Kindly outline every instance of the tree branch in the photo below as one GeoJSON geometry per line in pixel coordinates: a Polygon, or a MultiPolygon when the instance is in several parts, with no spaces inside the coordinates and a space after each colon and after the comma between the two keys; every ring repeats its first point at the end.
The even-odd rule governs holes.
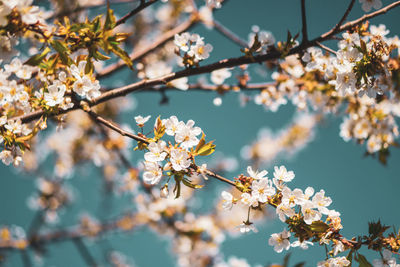
{"type": "Polygon", "coordinates": [[[139,6],[132,10],[132,11],[125,15],[116,22],[116,26],[117,26],[126,22],[126,20],[127,20],[147,7],[158,1],[159,0],[149,0],[148,2],[142,1],[141,0],[139,6]]]}
{"type": "MultiPolygon", "coordinates": [[[[159,85],[165,84],[175,79],[197,75],[211,72],[218,69],[234,67],[246,64],[251,64],[274,60],[281,58],[282,54],[277,51],[273,51],[266,54],[257,55],[251,58],[244,56],[234,58],[224,59],[214,63],[196,68],[186,69],[176,72],[168,74],[158,78],[147,80],[146,79],[121,87],[111,90],[92,100],[87,102],[89,106],[94,106],[112,99],[126,95],[130,93],[159,85]]],[[[310,47],[318,45],[317,43],[331,39],[335,34],[349,29],[369,19],[385,13],[394,8],[400,5],[400,1],[397,1],[375,12],[365,15],[358,19],[351,21],[340,27],[335,31],[331,30],[314,39],[293,48],[286,54],[286,56],[298,53],[310,47]]],[[[30,122],[39,118],[44,115],[44,111],[36,111],[32,113],[12,118],[15,119],[19,119],[24,123],[30,122]]],[[[60,110],[57,115],[64,114],[79,108],[79,106],[75,106],[66,110],[60,110]]]]}
{"type": "Polygon", "coordinates": [[[308,41],[307,25],[306,16],[305,0],[301,0],[301,8],[302,26],[302,43],[304,43],[308,41]]]}
{"type": "Polygon", "coordinates": [[[340,28],[343,23],[344,23],[353,7],[355,2],[355,0],[351,0],[349,5],[344,14],[340,20],[333,29],[333,31],[335,31],[340,28]]]}
{"type": "Polygon", "coordinates": [[[96,113],[91,110],[89,106],[83,106],[82,109],[83,110],[90,115],[91,118],[109,128],[117,132],[123,136],[125,136],[135,140],[139,142],[142,142],[147,144],[149,143],[146,138],[136,135],[124,130],[113,123],[105,119],[96,113]]]}
{"type": "Polygon", "coordinates": [[[390,10],[400,5],[400,1],[397,1],[393,3],[388,5],[387,6],[376,11],[368,14],[366,14],[358,19],[348,22],[340,27],[336,27],[336,26],[329,31],[323,34],[319,37],[313,40],[316,42],[319,42],[324,41],[330,39],[336,34],[350,29],[355,26],[367,20],[386,13],[390,10]]]}
{"type": "Polygon", "coordinates": [[[77,238],[73,239],[73,243],[74,243],[79,253],[87,264],[88,266],[95,267],[99,266],[94,258],[91,254],[87,247],[84,243],[81,238],[77,238]]]}
{"type": "Polygon", "coordinates": [[[247,42],[243,40],[219,22],[215,20],[214,19],[213,24],[214,26],[217,31],[227,38],[240,46],[245,48],[249,46],[248,45],[247,42]]]}

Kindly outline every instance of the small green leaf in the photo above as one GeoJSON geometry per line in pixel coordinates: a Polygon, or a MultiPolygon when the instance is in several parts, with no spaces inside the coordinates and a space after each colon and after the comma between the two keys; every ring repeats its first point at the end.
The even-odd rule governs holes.
{"type": "Polygon", "coordinates": [[[104,26],[104,31],[106,31],[110,30],[114,28],[116,24],[116,19],[113,10],[108,7],[107,10],[107,14],[104,26]]]}
{"type": "Polygon", "coordinates": [[[98,32],[101,30],[101,20],[100,20],[102,16],[103,15],[99,15],[95,17],[92,22],[93,28],[93,32],[97,33],[98,32]]]}
{"type": "Polygon", "coordinates": [[[355,256],[356,261],[359,262],[359,267],[372,267],[372,266],[365,257],[366,256],[364,256],[360,254],[358,254],[356,258],[355,256]]]}
{"type": "Polygon", "coordinates": [[[185,185],[193,189],[199,189],[203,187],[203,185],[198,185],[194,184],[190,181],[184,178],[182,181],[184,185],[185,185]]]}
{"type": "Polygon", "coordinates": [[[163,124],[161,119],[159,118],[161,117],[158,117],[156,123],[156,127],[155,125],[154,131],[155,139],[158,140],[162,138],[162,137],[165,133],[166,128],[163,124]]]}
{"type": "Polygon", "coordinates": [[[310,225],[310,229],[315,232],[319,233],[323,233],[330,228],[329,227],[326,223],[325,223],[322,221],[315,221],[310,225]]]}
{"type": "Polygon", "coordinates": [[[78,23],[71,25],[69,29],[72,32],[77,32],[81,30],[81,29],[88,28],[89,25],[85,23],[78,23]]]}
{"type": "Polygon", "coordinates": [[[175,182],[175,186],[173,190],[173,191],[175,194],[175,198],[179,198],[181,193],[181,183],[180,183],[182,179],[182,177],[178,175],[176,175],[174,176],[175,182]]]}
{"type": "Polygon", "coordinates": [[[51,43],[52,47],[57,51],[63,64],[70,65],[72,61],[68,56],[70,52],[66,44],[58,40],[53,40],[51,43]]]}
{"type": "Polygon", "coordinates": [[[107,56],[102,54],[101,54],[97,49],[93,55],[96,60],[102,60],[102,61],[110,59],[111,58],[107,56]]]}
{"type": "Polygon", "coordinates": [[[130,58],[128,53],[118,46],[113,44],[111,44],[111,49],[110,49],[113,53],[119,57],[126,63],[128,67],[132,69],[133,63],[131,59],[130,58]]]}
{"type": "Polygon", "coordinates": [[[51,50],[49,47],[46,47],[41,53],[34,55],[27,60],[24,64],[30,65],[31,66],[35,66],[39,65],[46,56],[51,50]]]}

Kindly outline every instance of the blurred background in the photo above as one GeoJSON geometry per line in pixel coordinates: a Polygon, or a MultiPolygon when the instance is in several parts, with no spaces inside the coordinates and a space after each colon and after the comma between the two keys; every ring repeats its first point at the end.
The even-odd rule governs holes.
{"type": "MultiPolygon", "coordinates": [[[[386,225],[398,227],[400,220],[399,203],[400,174],[400,150],[393,148],[386,166],[382,165],[376,158],[364,156],[365,147],[351,142],[346,143],[339,135],[339,127],[343,118],[339,116],[327,116],[315,127],[313,136],[305,147],[295,153],[284,153],[272,162],[259,166],[269,171],[271,178],[274,165],[283,165],[297,174],[290,187],[304,189],[310,185],[318,191],[324,189],[334,202],[330,207],[342,213],[343,234],[348,237],[368,232],[368,221],[380,219],[386,225]]],[[[251,102],[244,106],[240,105],[240,94],[232,92],[222,96],[222,106],[213,105],[216,92],[199,92],[167,91],[168,104],[159,105],[163,96],[159,93],[141,92],[128,95],[130,108],[121,117],[120,123],[135,128],[134,115],[151,115],[149,126],[159,114],[163,119],[173,115],[184,121],[191,119],[207,134],[208,140],[214,140],[221,157],[234,157],[238,161],[233,171],[224,176],[231,178],[245,172],[249,162],[242,158],[244,147],[252,143],[259,135],[261,128],[276,133],[288,126],[296,115],[296,109],[289,103],[273,113],[251,102]]],[[[249,0],[245,1],[229,0],[213,16],[246,41],[253,25],[272,32],[277,41],[286,39],[287,31],[295,34],[301,31],[300,1],[288,0],[249,0]]],[[[101,247],[106,243],[124,254],[137,266],[176,266],[168,237],[158,235],[145,227],[132,233],[110,234],[107,241],[94,239],[85,241],[94,257],[102,259],[101,247]]],[[[0,165],[0,225],[18,225],[27,230],[36,213],[28,207],[28,198],[32,194],[37,176],[18,171],[14,168],[0,165]]],[[[247,259],[251,265],[281,263],[285,253],[277,254],[267,242],[272,233],[282,231],[284,225],[277,217],[255,224],[260,232],[227,237],[221,249],[225,257],[234,256],[247,259]]],[[[73,177],[67,181],[74,194],[74,203],[66,208],[60,215],[60,221],[54,228],[75,225],[83,211],[100,217],[103,187],[99,172],[93,165],[87,164],[74,173],[73,177]]],[[[308,0],[306,4],[310,39],[327,31],[337,23],[350,1],[308,0]]],[[[86,266],[72,242],[68,241],[48,245],[42,266],[86,266]]],[[[211,57],[201,64],[206,64],[222,59],[241,55],[239,47],[217,33],[199,25],[190,30],[191,33],[198,33],[214,46],[211,57]]],[[[200,198],[192,204],[195,210],[206,210],[212,208],[220,197],[220,192],[228,188],[223,184],[208,180],[200,198]]],[[[324,247],[313,247],[306,251],[296,248],[291,248],[290,266],[305,261],[307,266],[313,266],[325,257],[324,247]]],[[[390,36],[400,33],[400,9],[395,9],[370,21],[373,25],[385,24],[390,31],[390,36]]],[[[133,82],[127,69],[108,78],[101,84],[113,87],[133,82]]],[[[130,195],[113,199],[112,214],[101,215],[110,218],[122,210],[133,208],[130,195]]],[[[252,66],[249,70],[252,82],[271,81],[270,73],[261,68],[252,66]]],[[[9,253],[3,266],[23,266],[19,253],[9,253]]],[[[358,0],[348,20],[364,15],[358,0]]],[[[142,160],[143,153],[130,151],[129,158],[134,164],[142,160]]],[[[134,5],[130,3],[116,7],[117,14],[123,14],[134,5]]],[[[151,12],[156,12],[163,4],[151,6],[151,12]]],[[[95,8],[93,14],[104,12],[104,8],[95,8]]],[[[365,253],[372,260],[379,255],[365,253]]],[[[48,166],[52,169],[52,161],[48,159],[48,166]]],[[[328,43],[329,47],[336,48],[334,43],[328,43]]],[[[209,75],[204,75],[203,79],[209,80],[209,75]]],[[[196,81],[199,77],[193,77],[190,81],[196,81]]],[[[384,5],[392,1],[383,1],[384,5]]]]}

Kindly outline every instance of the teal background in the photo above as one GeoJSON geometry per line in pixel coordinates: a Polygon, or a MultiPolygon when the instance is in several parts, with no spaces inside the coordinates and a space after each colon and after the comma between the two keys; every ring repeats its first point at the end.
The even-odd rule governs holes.
{"type": "MultiPolygon", "coordinates": [[[[315,139],[303,150],[290,160],[280,160],[276,165],[285,165],[297,175],[291,186],[304,189],[308,186],[313,186],[316,190],[324,189],[334,202],[330,207],[342,213],[343,234],[349,237],[354,235],[367,233],[367,222],[378,219],[387,225],[399,227],[400,152],[397,148],[391,149],[391,155],[386,166],[381,165],[376,158],[363,157],[365,148],[352,142],[346,143],[339,136],[339,127],[342,117],[329,116],[318,128],[315,139]]],[[[168,92],[169,105],[159,106],[161,95],[153,93],[136,93],[137,109],[124,115],[123,121],[133,126],[133,115],[152,115],[152,119],[160,115],[164,118],[175,115],[181,120],[193,119],[203,130],[209,139],[216,139],[217,150],[226,155],[240,157],[240,149],[254,140],[260,128],[265,127],[277,130],[290,123],[295,109],[289,104],[281,108],[277,113],[266,112],[263,108],[251,103],[242,109],[239,105],[237,93],[224,94],[222,106],[217,107],[212,104],[215,93],[187,92],[168,92]]],[[[215,18],[246,40],[252,25],[257,24],[262,29],[271,31],[278,40],[285,40],[287,30],[296,33],[301,30],[300,1],[288,0],[283,1],[267,0],[229,0],[225,6],[215,14],[215,18]]],[[[24,174],[12,168],[0,165],[0,224],[15,224],[27,229],[34,214],[26,205],[27,197],[33,192],[35,177],[24,174]]],[[[120,234],[110,235],[108,244],[124,253],[139,266],[174,266],[174,255],[170,252],[169,241],[164,237],[160,237],[145,228],[132,234],[120,234]]],[[[282,231],[284,225],[276,219],[257,225],[260,233],[227,240],[221,248],[226,257],[233,255],[245,258],[252,264],[280,263],[284,255],[275,253],[267,242],[272,233],[282,231]]],[[[102,184],[98,172],[90,167],[67,182],[75,188],[76,201],[61,217],[61,226],[74,225],[82,211],[87,210],[92,214],[99,215],[99,208],[102,197],[102,184]]],[[[306,5],[310,39],[327,31],[340,19],[349,1],[308,0],[306,5]]],[[[86,266],[72,243],[68,241],[48,246],[47,257],[43,266],[86,266]]],[[[211,57],[204,64],[221,59],[240,55],[239,48],[217,33],[209,31],[202,26],[196,26],[191,32],[197,32],[215,47],[211,57]]],[[[307,261],[306,266],[315,266],[316,262],[324,258],[324,247],[316,247],[305,251],[294,248],[290,250],[292,254],[291,265],[301,261],[307,261]]],[[[374,24],[384,23],[391,31],[391,36],[400,32],[399,18],[400,8],[370,21],[374,24]]],[[[213,182],[204,188],[214,198],[210,201],[203,200],[201,204],[210,207],[225,185],[213,182]]],[[[109,217],[131,206],[128,198],[114,200],[114,209],[102,217],[109,217]]],[[[109,85],[129,82],[129,72],[114,75],[105,83],[109,85]]],[[[18,252],[9,254],[9,259],[4,266],[23,266],[18,252]]],[[[101,260],[101,244],[108,245],[104,241],[99,245],[87,240],[91,253],[101,260]]],[[[364,14],[357,0],[348,19],[354,19],[364,14]]],[[[264,77],[254,74],[251,82],[268,81],[272,79],[266,73],[264,77]]],[[[244,172],[248,163],[240,159],[240,165],[236,174],[244,172]]],[[[142,153],[135,152],[130,155],[134,163],[142,158],[142,153]]],[[[377,258],[377,254],[369,254],[369,260],[377,258]]],[[[271,174],[274,166],[266,166],[271,174]]],[[[394,1],[383,1],[384,5],[394,1]]]]}

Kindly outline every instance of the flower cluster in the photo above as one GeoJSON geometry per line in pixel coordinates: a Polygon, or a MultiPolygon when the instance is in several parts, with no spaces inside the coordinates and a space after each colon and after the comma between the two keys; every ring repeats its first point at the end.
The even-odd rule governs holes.
{"type": "Polygon", "coordinates": [[[205,44],[204,39],[197,34],[191,34],[187,32],[183,32],[185,33],[175,35],[174,43],[177,47],[176,54],[180,56],[182,60],[182,65],[187,67],[198,66],[198,63],[203,60],[208,58],[210,56],[210,52],[213,50],[213,46],[210,44],[205,44]],[[180,53],[183,52],[183,55],[180,53]]]}
{"type": "Polygon", "coordinates": [[[45,18],[44,12],[40,10],[39,6],[32,6],[33,0],[14,0],[10,1],[4,1],[0,2],[0,27],[6,27],[11,21],[14,25],[18,25],[19,21],[25,24],[30,24],[43,23],[45,18]]]}
{"type": "Polygon", "coordinates": [[[268,31],[262,30],[256,25],[255,24],[252,28],[252,32],[249,34],[248,39],[248,45],[250,48],[254,48],[252,52],[257,52],[268,51],[268,48],[272,47],[275,43],[275,38],[272,33],[268,31]]]}
{"type": "Polygon", "coordinates": [[[259,172],[254,170],[249,166],[247,170],[249,176],[241,175],[236,179],[235,187],[242,192],[239,199],[234,198],[230,192],[222,191],[223,204],[223,208],[227,210],[231,209],[233,205],[239,202],[249,209],[247,220],[240,226],[240,231],[243,233],[256,230],[253,224],[250,220],[250,210],[254,209],[262,209],[262,207],[269,205],[276,208],[276,213],[280,220],[288,224],[290,231],[284,229],[283,232],[272,234],[269,240],[269,244],[273,246],[275,251],[279,253],[292,247],[300,247],[305,250],[310,245],[317,240],[322,243],[328,244],[332,241],[334,244],[332,253],[335,257],[337,253],[344,251],[345,247],[341,240],[335,235],[342,227],[341,222],[340,213],[334,210],[328,208],[332,202],[331,198],[325,196],[325,191],[321,190],[314,194],[314,188],[308,187],[304,192],[300,189],[290,189],[286,184],[294,179],[295,175],[293,171],[288,171],[284,166],[274,167],[273,179],[271,181],[267,176],[268,172],[265,170],[259,172]],[[292,243],[290,241],[292,231],[298,239],[292,243]],[[325,222],[321,219],[325,215],[326,217],[325,222]]]}
{"type": "MultiPolygon", "coordinates": [[[[176,116],[172,116],[168,119],[162,120],[158,117],[154,130],[155,136],[145,148],[149,151],[144,154],[144,169],[143,178],[145,183],[153,185],[159,183],[163,176],[164,170],[169,178],[173,176],[176,182],[176,191],[181,182],[190,187],[198,189],[198,185],[194,185],[185,176],[189,177],[195,172],[200,173],[204,172],[205,166],[199,168],[195,164],[195,156],[200,155],[210,155],[214,150],[215,145],[211,143],[205,143],[204,136],[199,140],[199,135],[203,132],[200,128],[194,125],[194,121],[190,120],[185,123],[181,120],[180,122],[176,116]],[[160,139],[165,135],[173,137],[174,144],[160,139]]],[[[168,181],[164,188],[167,188],[168,181]]]]}
{"type": "Polygon", "coordinates": [[[8,226],[0,226],[0,247],[6,247],[6,246],[18,249],[25,249],[28,244],[28,242],[26,239],[26,234],[23,228],[14,225],[10,227],[8,226]]]}
{"type": "Polygon", "coordinates": [[[318,262],[317,266],[320,267],[331,266],[335,266],[339,267],[344,266],[350,266],[351,263],[346,257],[342,256],[343,257],[338,257],[332,258],[326,259],[328,260],[318,262]]]}
{"type": "Polygon", "coordinates": [[[361,143],[367,143],[367,150],[370,154],[379,153],[380,159],[384,163],[389,146],[394,145],[399,134],[396,119],[400,113],[398,86],[397,82],[399,63],[398,58],[394,55],[400,44],[398,36],[388,37],[389,32],[384,25],[377,26],[365,24],[350,32],[343,33],[342,38],[338,43],[338,51],[331,51],[330,55],[315,47],[309,48],[300,55],[290,55],[277,64],[278,70],[271,75],[274,81],[253,98],[255,103],[264,106],[266,110],[277,111],[280,106],[287,104],[290,100],[299,110],[312,111],[320,113],[337,113],[342,106],[346,106],[346,111],[348,115],[341,127],[341,135],[346,141],[354,139],[361,143]]]}

